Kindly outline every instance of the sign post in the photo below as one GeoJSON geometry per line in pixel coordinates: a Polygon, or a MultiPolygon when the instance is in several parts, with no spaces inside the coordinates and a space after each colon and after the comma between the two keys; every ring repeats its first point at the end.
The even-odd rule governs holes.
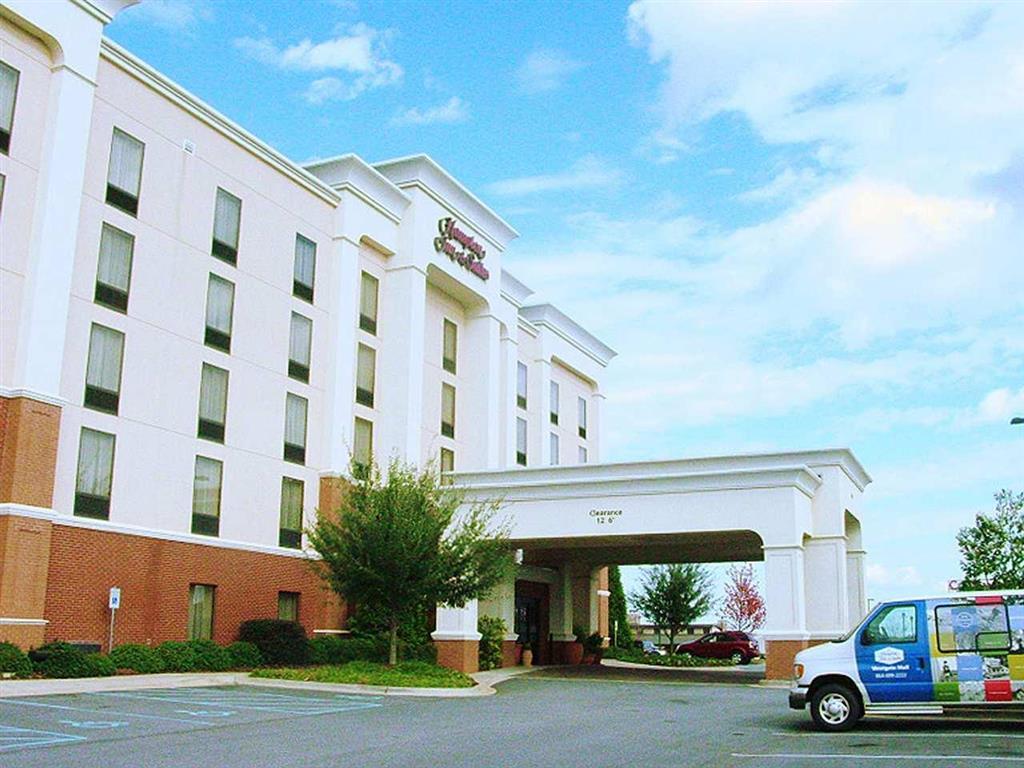
{"type": "Polygon", "coordinates": [[[108,606],[110,610],[110,619],[108,643],[108,653],[113,650],[116,611],[120,607],[121,595],[121,591],[119,587],[110,587],[108,606]]]}

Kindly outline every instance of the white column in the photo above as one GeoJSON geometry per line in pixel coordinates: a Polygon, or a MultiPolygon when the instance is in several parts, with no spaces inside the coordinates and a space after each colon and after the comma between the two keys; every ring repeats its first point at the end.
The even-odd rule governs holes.
{"type": "Polygon", "coordinates": [[[841,636],[848,628],[849,620],[847,585],[846,539],[843,535],[814,536],[804,541],[804,572],[806,625],[813,638],[827,638],[841,636]]]}
{"type": "Polygon", "coordinates": [[[506,328],[506,336],[501,339],[501,355],[503,367],[502,373],[503,387],[501,407],[499,411],[502,417],[504,425],[502,447],[502,454],[499,458],[499,468],[516,467],[516,420],[519,414],[516,404],[516,384],[518,353],[518,343],[515,337],[515,329],[506,328]]]}
{"type": "Polygon", "coordinates": [[[424,333],[426,298],[426,272],[418,266],[410,265],[389,269],[383,282],[379,308],[379,322],[378,331],[380,335],[378,389],[381,393],[379,435],[375,435],[375,453],[380,461],[385,462],[393,455],[417,465],[421,462],[421,434],[423,417],[424,333]]]}
{"type": "Polygon", "coordinates": [[[431,636],[433,640],[440,641],[461,640],[478,641],[482,635],[477,631],[478,605],[477,600],[471,600],[464,608],[452,608],[440,605],[436,610],[436,629],[431,636]]]}
{"type": "Polygon", "coordinates": [[[342,472],[348,469],[353,443],[353,407],[355,391],[355,378],[357,334],[361,278],[359,244],[343,236],[335,240],[329,264],[329,286],[331,311],[328,317],[328,329],[330,364],[325,402],[325,421],[328,426],[323,431],[325,443],[323,452],[325,469],[334,472],[342,472]]]}
{"type": "Polygon", "coordinates": [[[767,640],[805,640],[809,637],[806,624],[804,578],[804,552],[802,546],[769,546],[764,546],[766,620],[763,633],[767,640]]]}
{"type": "Polygon", "coordinates": [[[567,642],[575,640],[573,629],[574,616],[573,611],[573,592],[571,564],[565,563],[559,568],[559,580],[551,586],[551,614],[550,629],[554,641],[567,642]]]}
{"type": "Polygon", "coordinates": [[[868,608],[864,582],[865,574],[865,564],[866,552],[862,549],[847,549],[846,560],[847,596],[849,616],[847,630],[867,615],[868,608]]]}
{"type": "Polygon", "coordinates": [[[466,352],[462,356],[464,367],[460,380],[464,382],[458,393],[460,433],[466,446],[465,455],[459,458],[457,464],[460,469],[480,470],[501,467],[502,440],[504,433],[501,416],[506,411],[502,408],[503,384],[502,342],[500,338],[500,320],[484,309],[482,313],[468,317],[461,342],[466,352]]]}
{"type": "Polygon", "coordinates": [[[593,438],[589,441],[588,459],[588,463],[596,463],[600,461],[601,452],[602,432],[602,415],[603,405],[606,398],[601,392],[594,392],[590,398],[588,418],[590,422],[589,427],[592,432],[593,438]]]}
{"type": "Polygon", "coordinates": [[[530,369],[528,386],[530,413],[534,417],[529,425],[528,444],[528,454],[532,466],[550,466],[550,396],[551,362],[543,357],[533,360],[530,369]]]}
{"type": "Polygon", "coordinates": [[[478,610],[481,615],[499,618],[503,620],[506,630],[505,641],[515,641],[517,637],[514,631],[515,621],[515,580],[514,576],[500,585],[484,600],[480,600],[478,610]]]}

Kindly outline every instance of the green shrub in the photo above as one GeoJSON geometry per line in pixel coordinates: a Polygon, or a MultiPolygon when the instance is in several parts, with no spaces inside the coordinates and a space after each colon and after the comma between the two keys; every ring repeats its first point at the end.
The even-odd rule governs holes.
{"type": "Polygon", "coordinates": [[[298,622],[275,619],[258,619],[244,622],[240,627],[238,640],[255,644],[260,652],[264,663],[271,666],[294,665],[304,665],[308,663],[309,655],[309,644],[304,629],[298,622]]]}
{"type": "MultiPolygon", "coordinates": [[[[309,641],[309,663],[317,665],[340,665],[355,661],[364,661],[384,663],[388,660],[388,637],[383,635],[340,636],[329,635],[315,638],[309,641]]],[[[400,660],[436,663],[436,647],[430,642],[416,644],[399,641],[398,652],[400,660]]]]}
{"type": "Polygon", "coordinates": [[[27,677],[31,675],[33,671],[33,667],[28,655],[24,653],[21,649],[9,642],[0,642],[0,676],[7,674],[11,674],[15,677],[27,677]]]}
{"type": "Polygon", "coordinates": [[[165,672],[192,672],[196,670],[196,651],[189,642],[168,641],[157,646],[156,650],[163,664],[165,672]]]}
{"type": "Polygon", "coordinates": [[[187,642],[192,648],[195,654],[195,670],[200,671],[218,672],[228,670],[231,666],[231,657],[227,649],[209,640],[192,640],[187,642]]]}
{"type": "Polygon", "coordinates": [[[52,642],[33,650],[30,655],[33,661],[35,671],[48,678],[73,678],[110,676],[116,674],[116,666],[109,658],[100,654],[88,654],[70,644],[62,642],[52,642]]]}
{"type": "Polygon", "coordinates": [[[140,674],[152,674],[164,671],[164,666],[160,655],[155,649],[149,646],[140,644],[123,644],[114,648],[109,655],[109,657],[117,669],[125,669],[140,674]]]}
{"type": "Polygon", "coordinates": [[[236,641],[227,646],[225,650],[228,654],[230,659],[230,665],[232,669],[250,669],[258,667],[263,664],[262,656],[257,646],[250,642],[236,641]]]}
{"type": "Polygon", "coordinates": [[[97,677],[114,676],[117,671],[115,663],[106,655],[98,653],[86,654],[86,660],[90,668],[89,677],[97,677]]]}
{"type": "Polygon", "coordinates": [[[482,633],[479,643],[479,670],[487,670],[502,667],[503,656],[502,649],[507,628],[504,621],[500,617],[479,616],[478,621],[478,632],[482,633]]]}

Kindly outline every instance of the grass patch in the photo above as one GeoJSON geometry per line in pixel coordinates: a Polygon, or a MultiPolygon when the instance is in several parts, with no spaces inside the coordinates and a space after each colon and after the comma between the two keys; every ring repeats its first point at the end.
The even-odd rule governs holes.
{"type": "Polygon", "coordinates": [[[328,665],[297,668],[265,668],[255,670],[251,673],[253,677],[315,682],[370,685],[392,687],[443,688],[466,688],[475,685],[474,681],[465,674],[429,663],[412,661],[399,663],[393,667],[381,663],[365,661],[353,661],[342,665],[328,665]]]}

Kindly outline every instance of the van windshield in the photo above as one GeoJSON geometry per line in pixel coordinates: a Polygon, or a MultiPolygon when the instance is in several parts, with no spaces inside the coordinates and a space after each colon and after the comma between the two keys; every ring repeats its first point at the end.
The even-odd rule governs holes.
{"type": "Polygon", "coordinates": [[[851,637],[863,626],[867,619],[871,617],[874,611],[869,611],[869,613],[854,624],[850,630],[840,637],[831,641],[834,643],[842,643],[847,641],[851,637]]]}

